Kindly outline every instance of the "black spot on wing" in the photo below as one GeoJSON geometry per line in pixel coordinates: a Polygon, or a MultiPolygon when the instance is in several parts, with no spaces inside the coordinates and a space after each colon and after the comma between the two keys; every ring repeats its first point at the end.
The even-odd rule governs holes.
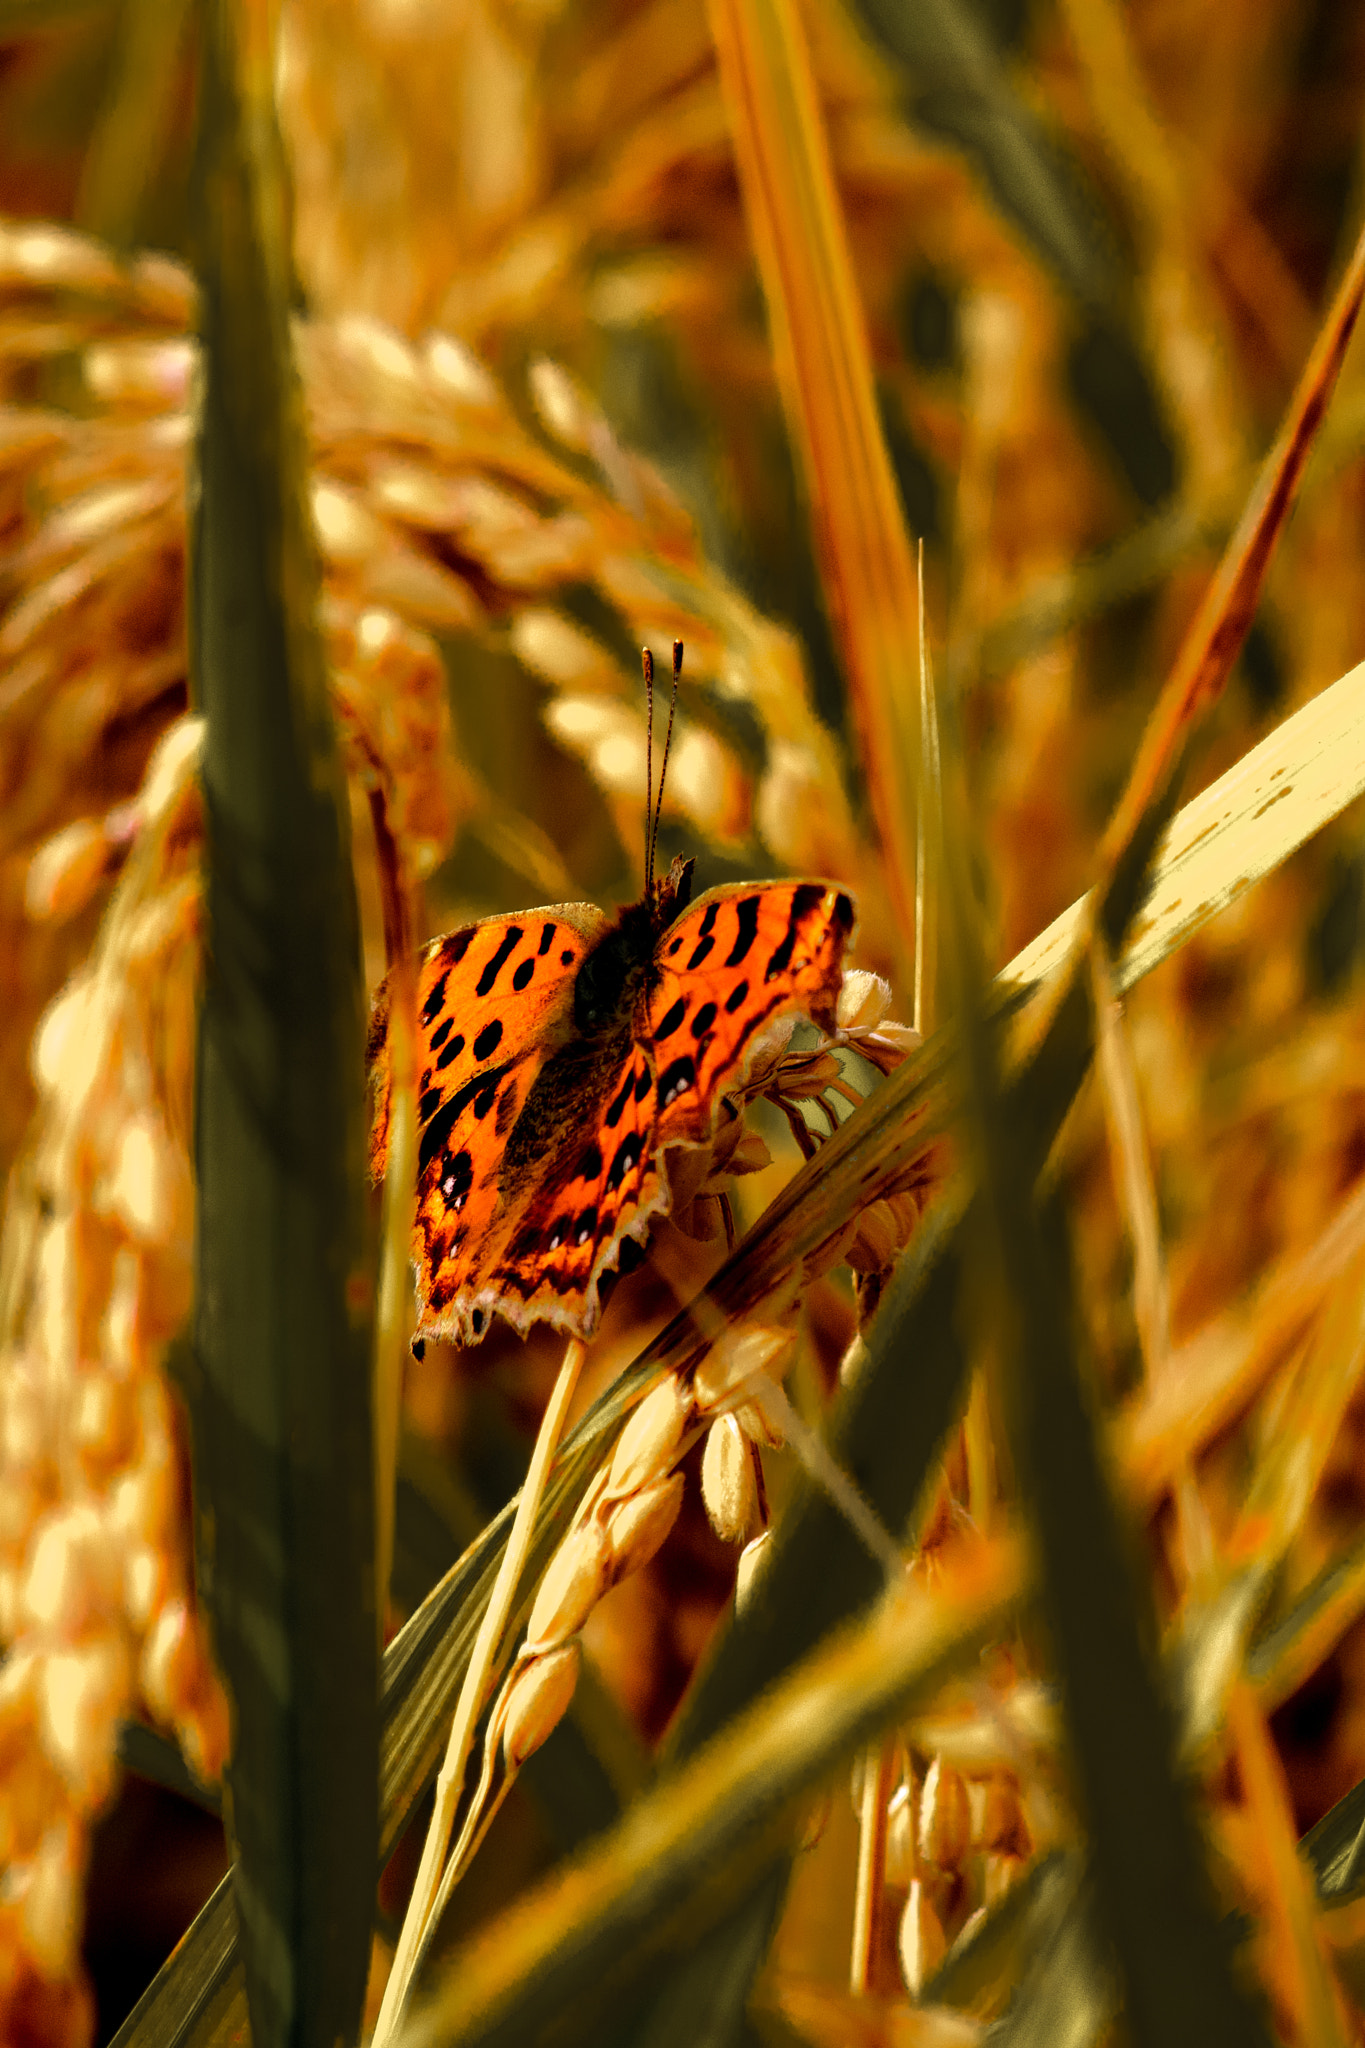
{"type": "Polygon", "coordinates": [[[509,1069],[507,1064],[494,1070],[477,1074],[460,1088],[433,1114],[423,1130],[419,1145],[418,1166],[419,1177],[446,1147],[455,1124],[472,1103],[476,1116],[484,1116],[491,1107],[497,1087],[509,1069]]]}
{"type": "Polygon", "coordinates": [[[670,958],[676,955],[682,944],[682,939],[679,935],[672,940],[667,949],[668,955],[670,958]]]}
{"type": "Polygon", "coordinates": [[[573,1233],[573,1241],[576,1246],[580,1246],[595,1237],[597,1229],[597,1212],[595,1207],[589,1206],[582,1211],[577,1218],[573,1233]]]}
{"type": "Polygon", "coordinates": [[[660,1076],[658,1084],[658,1097],[660,1108],[666,1108],[685,1091],[695,1085],[696,1075],[693,1060],[685,1056],[672,1062],[660,1076]]]}
{"type": "Polygon", "coordinates": [[[431,1035],[430,1048],[433,1052],[439,1051],[450,1034],[453,1026],[453,1018],[447,1017],[436,1029],[431,1035]]]}
{"type": "Polygon", "coordinates": [[[726,1000],[725,1007],[728,1014],[732,1014],[739,1009],[747,997],[749,990],[749,984],[746,978],[735,984],[726,1000]]]}
{"type": "Polygon", "coordinates": [[[527,957],[516,968],[513,975],[513,986],[516,991],[521,992],[528,986],[533,977],[535,969],[535,962],[533,958],[527,957]]]}
{"type": "Polygon", "coordinates": [[[642,1067],[635,1076],[634,1091],[635,1100],[638,1104],[643,1101],[649,1092],[651,1084],[651,1076],[647,1067],[642,1067]]]}
{"type": "Polygon", "coordinates": [[[522,928],[514,924],[508,926],[495,952],[485,965],[476,985],[477,996],[486,997],[492,990],[502,968],[523,937],[522,928]]]}
{"type": "Polygon", "coordinates": [[[711,1029],[717,1015],[717,1004],[712,1000],[703,1005],[696,1014],[691,1025],[692,1034],[696,1040],[702,1039],[711,1029]]]}
{"type": "Polygon", "coordinates": [[[800,926],[824,897],[825,891],[821,884],[807,883],[798,886],[793,893],[786,934],[771,955],[765,973],[765,981],[785,972],[790,965],[800,926]]]}
{"type": "Polygon", "coordinates": [[[552,923],[548,922],[543,925],[538,946],[538,954],[544,957],[553,942],[557,927],[552,923]]]}
{"type": "Polygon", "coordinates": [[[699,937],[704,938],[711,935],[719,912],[720,902],[716,900],[709,904],[702,918],[699,928],[699,937]]]}
{"type": "Polygon", "coordinates": [[[429,1088],[421,1095],[418,1105],[419,1122],[426,1123],[440,1106],[443,1091],[438,1088],[429,1088]]]}
{"type": "Polygon", "coordinates": [[[854,909],[851,897],[846,892],[839,892],[836,898],[832,922],[845,935],[852,931],[854,920],[854,909]]]}
{"type": "Polygon", "coordinates": [[[560,957],[562,965],[567,966],[572,964],[575,956],[571,949],[562,951],[560,957]]]}
{"type": "Polygon", "coordinates": [[[632,1093],[634,1078],[632,1074],[628,1073],[617,1096],[610,1105],[605,1114],[605,1121],[608,1127],[614,1129],[619,1123],[632,1093]]]}
{"type": "Polygon", "coordinates": [[[430,1025],[440,1010],[443,1004],[448,977],[448,971],[440,975],[428,993],[422,1008],[421,1018],[424,1025],[430,1025]]]}
{"type": "Polygon", "coordinates": [[[736,906],[737,931],[734,942],[723,964],[728,968],[741,964],[752,947],[757,933],[760,904],[760,898],[756,895],[738,899],[736,906]]]}
{"type": "Polygon", "coordinates": [[[688,998],[679,998],[669,1009],[656,1028],[655,1035],[656,1042],[670,1036],[679,1029],[685,1017],[688,1005],[688,998]]]}
{"type": "Polygon", "coordinates": [[[464,1050],[465,1040],[462,1034],[457,1034],[442,1050],[436,1063],[438,1071],[446,1069],[459,1054],[464,1050]]]}
{"type": "Polygon", "coordinates": [[[469,1151],[463,1149],[457,1153],[447,1157],[441,1181],[441,1190],[448,1207],[458,1212],[472,1188],[472,1159],[469,1151]]]}
{"type": "Polygon", "coordinates": [[[573,1219],[566,1214],[557,1217],[551,1227],[546,1241],[548,1250],[555,1251],[570,1239],[573,1229],[573,1219]]]}
{"type": "Polygon", "coordinates": [[[481,1030],[474,1041],[473,1050],[476,1059],[482,1061],[490,1057],[496,1050],[503,1036],[503,1025],[500,1019],[494,1018],[481,1030]]]}
{"type": "Polygon", "coordinates": [[[586,1181],[594,1181],[601,1175],[603,1163],[601,1151],[595,1143],[590,1143],[579,1160],[577,1170],[578,1177],[586,1181]]]}
{"type": "Polygon", "coordinates": [[[607,1178],[608,1191],[615,1192],[620,1188],[627,1174],[639,1164],[643,1148],[643,1141],[639,1133],[631,1133],[623,1140],[614,1157],[607,1178]]]}
{"type": "Polygon", "coordinates": [[[685,964],[687,971],[695,970],[704,962],[714,948],[715,942],[714,937],[710,936],[701,937],[685,964]]]}
{"type": "Polygon", "coordinates": [[[448,942],[448,964],[457,965],[463,960],[474,938],[476,927],[470,926],[452,935],[448,942]]]}

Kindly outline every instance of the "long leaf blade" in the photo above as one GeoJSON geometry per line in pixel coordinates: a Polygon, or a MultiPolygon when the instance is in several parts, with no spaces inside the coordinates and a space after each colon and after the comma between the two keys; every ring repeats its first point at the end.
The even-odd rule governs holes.
{"type": "Polygon", "coordinates": [[[368,1969],[377,1851],[377,1634],[374,1595],[374,1494],[363,1169],[362,993],[347,810],[316,623],[317,573],[306,509],[301,403],[290,350],[291,275],[287,199],[273,110],[270,11],[221,1],[204,11],[199,150],[203,376],[191,669],[206,724],[208,969],[201,1013],[196,1142],[200,1194],[195,1353],[190,1391],[201,1579],[235,1722],[226,1804],[252,2032],[257,2048],[354,2038],[368,1969]]]}

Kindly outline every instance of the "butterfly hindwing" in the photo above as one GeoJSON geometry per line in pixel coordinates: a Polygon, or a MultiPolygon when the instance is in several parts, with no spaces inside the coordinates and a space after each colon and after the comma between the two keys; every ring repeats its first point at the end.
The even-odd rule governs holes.
{"type": "MultiPolygon", "coordinates": [[[[568,904],[484,920],[433,940],[419,955],[417,997],[417,1200],[412,1246],[424,1303],[416,1334],[457,1334],[449,1310],[488,1264],[490,1234],[499,1233],[505,1143],[543,1066],[572,1034],[574,978],[580,964],[609,922],[590,904],[568,904]]],[[[387,982],[375,1002],[369,1047],[377,1094],[370,1171],[381,1175],[388,1149],[387,982]]],[[[467,1335],[481,1336],[485,1318],[467,1324],[467,1335]]]]}
{"type": "Polygon", "coordinates": [[[604,1273],[616,1267],[627,1236],[643,1243],[653,1218],[667,1209],[668,1192],[657,1162],[655,1077],[646,1049],[626,1039],[585,1064],[571,1134],[547,1148],[541,1175],[508,1233],[503,1252],[489,1277],[490,1289],[517,1328],[541,1319],[587,1335],[596,1324],[604,1273]]]}
{"type": "Polygon", "coordinates": [[[855,917],[849,895],[821,881],[798,881],[725,886],[704,894],[662,936],[658,957],[660,973],[638,1033],[650,1049],[657,1074],[658,1145],[709,1141],[717,1102],[728,1086],[740,1080],[766,1028],[796,1011],[826,1030],[833,1031],[844,951],[855,917]]]}

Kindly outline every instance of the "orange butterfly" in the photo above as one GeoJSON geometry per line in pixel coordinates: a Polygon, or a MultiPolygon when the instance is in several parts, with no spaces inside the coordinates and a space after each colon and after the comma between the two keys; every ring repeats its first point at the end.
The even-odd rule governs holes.
{"type": "MultiPolygon", "coordinates": [[[[678,859],[657,883],[652,876],[659,810],[650,802],[644,895],[612,919],[591,903],[564,904],[485,919],[429,942],[418,966],[418,1194],[413,1246],[420,1302],[414,1344],[436,1336],[467,1344],[482,1338],[495,1311],[521,1333],[540,1320],[585,1339],[597,1328],[607,1280],[673,1205],[666,1153],[711,1147],[727,1091],[738,1089],[778,1022],[798,1012],[831,1034],[854,910],[849,895],[821,880],[723,885],[690,902],[692,861],[678,859]]],[[[378,1178],[387,1156],[389,1079],[386,1058],[389,981],[376,993],[368,1045],[377,1101],[369,1164],[378,1178]]],[[[674,643],[674,703],[683,651],[674,643]]]]}

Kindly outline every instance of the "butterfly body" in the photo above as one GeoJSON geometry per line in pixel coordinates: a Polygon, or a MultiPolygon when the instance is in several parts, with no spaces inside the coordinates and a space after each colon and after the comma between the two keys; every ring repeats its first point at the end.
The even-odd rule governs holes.
{"type": "MultiPolygon", "coordinates": [[[[771,1029],[798,1012],[831,1030],[854,907],[846,894],[820,881],[729,885],[690,902],[691,862],[675,862],[668,874],[613,920],[591,904],[565,904],[485,920],[433,941],[420,956],[418,975],[418,1196],[413,1248],[419,1279],[418,1340],[440,1335],[465,1344],[482,1338],[495,1311],[520,1331],[543,1319],[581,1337],[593,1333],[607,1282],[672,1205],[666,1153],[710,1146],[727,1090],[738,1088],[771,1029]]],[[[388,1132],[387,982],[376,997],[369,1042],[377,1099],[370,1169],[382,1173],[388,1132]]]]}

